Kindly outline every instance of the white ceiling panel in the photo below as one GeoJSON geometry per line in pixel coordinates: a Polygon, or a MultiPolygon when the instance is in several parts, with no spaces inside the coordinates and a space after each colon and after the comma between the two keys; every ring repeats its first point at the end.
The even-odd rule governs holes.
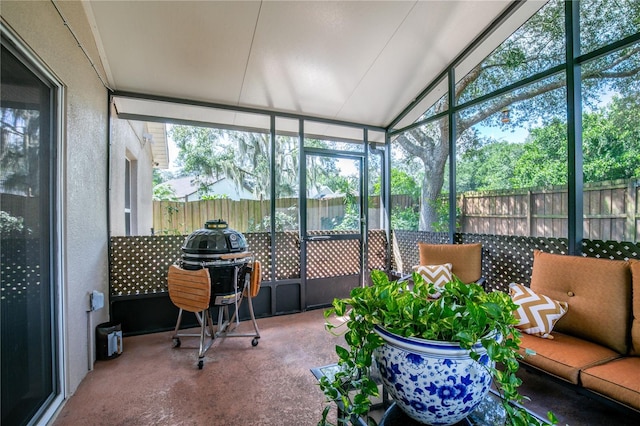
{"type": "Polygon", "coordinates": [[[102,42],[108,65],[113,79],[110,83],[115,90],[138,92],[192,99],[209,100],[235,104],[238,100],[260,6],[260,2],[176,1],[119,1],[88,1],[102,42]]]}
{"type": "MultiPolygon", "coordinates": [[[[94,24],[94,32],[109,83],[113,89],[190,100],[261,109],[385,127],[510,4],[509,0],[415,1],[123,1],[86,0],[84,4],[89,18],[94,24]]],[[[143,103],[149,112],[162,117],[174,117],[194,114],[192,121],[211,118],[204,108],[169,105],[165,102],[125,102],[120,100],[117,111],[125,112],[127,105],[135,105],[135,112],[144,115],[143,103]]],[[[262,123],[262,118],[241,119],[232,113],[225,115],[217,111],[212,115],[230,125],[243,125],[243,121],[262,123]]]]}
{"type": "MultiPolygon", "coordinates": [[[[241,99],[243,104],[281,109],[305,114],[310,111],[322,117],[337,118],[340,111],[355,89],[367,75],[369,69],[412,7],[411,2],[267,2],[263,4],[241,99]]],[[[349,120],[362,122],[368,121],[368,117],[350,117],[349,120]]]]}
{"type": "Polygon", "coordinates": [[[358,116],[368,115],[373,122],[388,125],[436,76],[440,74],[503,9],[506,3],[499,1],[462,1],[440,2],[418,2],[368,73],[344,107],[342,112],[358,116]]]}

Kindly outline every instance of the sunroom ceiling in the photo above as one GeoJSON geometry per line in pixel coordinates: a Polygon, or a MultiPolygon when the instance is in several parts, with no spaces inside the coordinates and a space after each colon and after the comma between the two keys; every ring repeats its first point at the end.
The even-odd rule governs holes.
{"type": "MultiPolygon", "coordinates": [[[[385,127],[510,4],[509,0],[421,1],[107,1],[89,0],[84,3],[95,34],[109,87],[119,92],[130,92],[251,108],[385,127]]],[[[253,128],[268,128],[269,120],[250,114],[227,113],[154,101],[132,101],[122,97],[115,100],[118,113],[141,117],[148,116],[253,128]]],[[[281,128],[298,131],[294,120],[282,120],[281,128]]]]}

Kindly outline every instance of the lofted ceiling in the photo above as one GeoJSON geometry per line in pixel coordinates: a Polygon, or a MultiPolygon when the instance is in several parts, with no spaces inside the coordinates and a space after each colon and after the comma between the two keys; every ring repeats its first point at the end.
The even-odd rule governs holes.
{"type": "MultiPolygon", "coordinates": [[[[509,0],[419,1],[114,1],[85,0],[84,6],[92,26],[109,86],[117,92],[129,92],[265,110],[357,123],[384,128],[492,22],[510,5],[509,0]]],[[[115,99],[118,112],[123,115],[146,116],[267,129],[270,117],[148,100],[132,99],[124,96],[115,99]]],[[[296,130],[295,120],[283,121],[283,128],[289,124],[296,130]]]]}

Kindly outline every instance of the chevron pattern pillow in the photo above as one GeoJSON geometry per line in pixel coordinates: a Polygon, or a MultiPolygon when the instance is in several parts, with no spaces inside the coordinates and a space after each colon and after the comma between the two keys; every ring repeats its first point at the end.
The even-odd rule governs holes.
{"type": "Polygon", "coordinates": [[[511,298],[518,308],[513,314],[519,322],[516,326],[522,332],[544,338],[552,339],[554,337],[550,333],[558,320],[568,311],[568,303],[554,300],[544,295],[537,294],[529,288],[523,285],[512,283],[509,290],[511,298]]]}
{"type": "MultiPolygon", "coordinates": [[[[452,263],[445,263],[447,264],[435,265],[424,265],[414,266],[413,270],[421,275],[425,282],[434,284],[436,288],[443,288],[446,283],[452,281],[453,277],[452,270],[452,263]]],[[[440,293],[438,292],[431,295],[431,298],[436,299],[440,297],[440,293]]]]}

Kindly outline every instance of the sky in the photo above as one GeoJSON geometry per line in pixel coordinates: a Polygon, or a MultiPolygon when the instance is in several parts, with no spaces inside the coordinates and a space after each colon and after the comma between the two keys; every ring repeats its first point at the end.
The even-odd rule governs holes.
{"type": "Polygon", "coordinates": [[[523,143],[530,132],[528,130],[521,127],[512,127],[506,128],[501,126],[499,127],[476,126],[477,129],[483,137],[489,137],[496,140],[504,140],[511,143],[523,143]]]}

